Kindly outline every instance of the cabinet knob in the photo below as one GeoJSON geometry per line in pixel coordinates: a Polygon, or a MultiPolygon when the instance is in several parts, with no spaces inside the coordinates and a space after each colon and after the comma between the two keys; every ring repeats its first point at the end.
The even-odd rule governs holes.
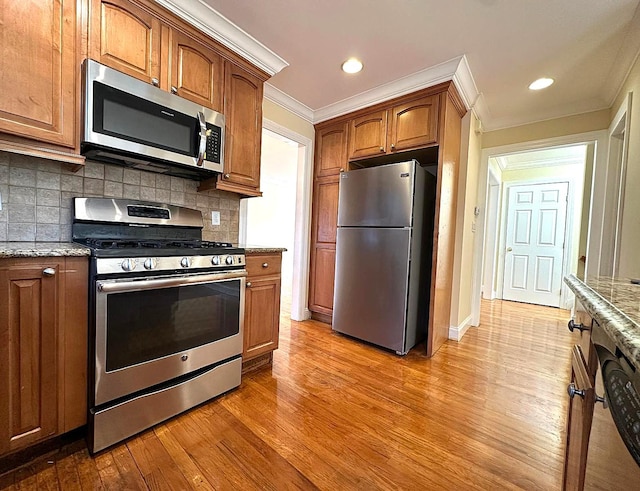
{"type": "Polygon", "coordinates": [[[339,172],[340,170],[340,172],[344,172],[344,168],[340,168],[339,172]]]}
{"type": "Polygon", "coordinates": [[[262,268],[268,268],[268,263],[266,262],[262,264],[262,268]]]}
{"type": "Polygon", "coordinates": [[[381,146],[380,148],[380,152],[384,152],[384,147],[381,146]]]}
{"type": "Polygon", "coordinates": [[[576,395],[577,395],[582,398],[584,398],[585,394],[584,390],[577,389],[574,383],[573,382],[569,384],[567,388],[567,392],[570,398],[572,398],[576,395]]]}
{"type": "Polygon", "coordinates": [[[153,84],[156,88],[157,87],[159,86],[159,80],[156,78],[152,78],[151,80],[152,86],[153,84]]]}
{"type": "Polygon", "coordinates": [[[568,323],[568,329],[572,332],[577,329],[577,330],[582,331],[589,330],[588,327],[587,327],[580,323],[575,323],[573,319],[571,319],[568,323]]]}
{"type": "Polygon", "coordinates": [[[390,146],[390,147],[393,151],[395,148],[395,144],[392,143],[390,146]]]}
{"type": "Polygon", "coordinates": [[[230,174],[226,173],[228,174],[224,174],[224,178],[227,179],[231,178],[230,177],[230,174]]]}
{"type": "Polygon", "coordinates": [[[597,395],[595,395],[595,403],[597,403],[599,402],[603,404],[603,408],[606,409],[609,407],[608,404],[606,397],[602,397],[597,395]]]}
{"type": "Polygon", "coordinates": [[[53,276],[56,274],[56,270],[53,268],[45,268],[42,273],[43,273],[44,276],[48,276],[49,277],[53,276]]]}
{"type": "Polygon", "coordinates": [[[173,86],[171,86],[171,93],[176,94],[177,94],[178,91],[177,87],[173,86]]]}
{"type": "Polygon", "coordinates": [[[251,282],[247,282],[246,285],[247,289],[248,288],[252,286],[252,283],[251,282]]]}

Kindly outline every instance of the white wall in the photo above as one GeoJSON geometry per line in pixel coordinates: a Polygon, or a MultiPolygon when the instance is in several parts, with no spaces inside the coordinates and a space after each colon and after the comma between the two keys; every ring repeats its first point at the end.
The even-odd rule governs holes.
{"type": "Polygon", "coordinates": [[[293,259],[295,224],[298,153],[298,144],[267,130],[263,130],[262,141],[261,174],[261,185],[262,197],[247,199],[247,212],[246,241],[247,245],[282,247],[288,248],[283,254],[282,271],[282,294],[284,298],[291,297],[293,277],[293,259]]]}

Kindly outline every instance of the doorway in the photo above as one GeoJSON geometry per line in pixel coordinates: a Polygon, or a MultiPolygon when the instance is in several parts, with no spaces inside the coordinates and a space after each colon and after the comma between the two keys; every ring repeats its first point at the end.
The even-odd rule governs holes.
{"type": "Polygon", "coordinates": [[[311,140],[267,119],[263,119],[261,158],[261,190],[264,196],[240,200],[239,242],[251,246],[287,248],[282,254],[281,283],[281,310],[284,315],[298,321],[310,319],[310,313],[307,307],[310,221],[312,170],[312,144],[311,140]]]}
{"type": "Polygon", "coordinates": [[[588,217],[583,221],[583,206],[589,207],[591,200],[589,194],[585,196],[585,172],[589,173],[587,180],[591,180],[591,166],[587,164],[587,158],[593,159],[593,142],[574,145],[558,145],[533,150],[496,154],[487,158],[486,207],[480,276],[483,298],[509,300],[569,309],[572,298],[562,279],[565,275],[577,273],[580,257],[585,255],[587,247],[587,234],[581,234],[582,222],[587,228],[588,217]]]}

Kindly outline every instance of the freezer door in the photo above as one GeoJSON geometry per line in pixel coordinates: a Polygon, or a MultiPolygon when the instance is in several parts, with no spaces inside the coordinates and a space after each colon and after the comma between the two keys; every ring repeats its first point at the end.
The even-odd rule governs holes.
{"type": "Polygon", "coordinates": [[[416,161],[410,161],[401,163],[354,170],[340,174],[338,217],[338,226],[373,227],[407,227],[412,226],[412,208],[416,161]]]}
{"type": "Polygon", "coordinates": [[[332,328],[337,331],[404,354],[404,343],[407,305],[410,229],[369,228],[338,228],[337,242],[336,271],[332,328]]]}

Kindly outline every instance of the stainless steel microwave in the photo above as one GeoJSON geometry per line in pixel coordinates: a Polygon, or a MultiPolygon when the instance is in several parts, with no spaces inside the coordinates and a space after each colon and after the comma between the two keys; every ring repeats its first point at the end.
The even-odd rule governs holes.
{"type": "Polygon", "coordinates": [[[120,164],[139,169],[196,179],[210,177],[224,170],[225,119],[224,115],[105,66],[93,60],[88,59],[83,62],[83,128],[81,142],[81,152],[91,159],[120,164]]]}

